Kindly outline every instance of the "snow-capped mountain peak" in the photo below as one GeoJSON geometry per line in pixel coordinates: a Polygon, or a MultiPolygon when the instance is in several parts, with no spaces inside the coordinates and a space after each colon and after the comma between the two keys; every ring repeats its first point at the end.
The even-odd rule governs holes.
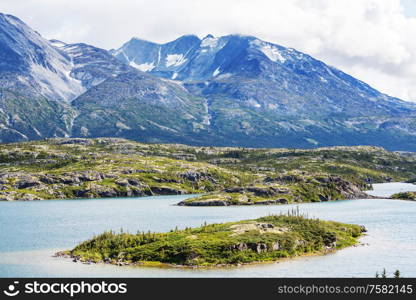
{"type": "Polygon", "coordinates": [[[208,35],[201,39],[194,35],[186,35],[166,43],[156,43],[134,37],[118,49],[108,51],[82,43],[70,44],[56,40],[48,41],[17,18],[0,13],[0,141],[5,142],[57,136],[75,136],[80,137],[117,136],[152,142],[175,142],[208,145],[270,147],[305,147],[331,145],[371,144],[395,148],[416,150],[415,105],[383,94],[361,81],[304,53],[259,39],[253,36],[237,35],[218,36],[208,35]]]}
{"type": "MultiPolygon", "coordinates": [[[[149,72],[167,78],[184,81],[206,80],[217,76],[221,73],[227,74],[227,77],[234,73],[238,72],[235,66],[239,64],[238,60],[245,59],[252,55],[259,55],[273,63],[283,64],[288,59],[294,55],[286,48],[266,42],[251,36],[239,35],[231,35],[218,37],[208,34],[201,40],[193,35],[183,36],[169,43],[161,44],[151,42],[136,38],[132,39],[117,50],[112,50],[111,53],[120,60],[142,71],[149,72]]],[[[295,51],[296,56],[298,52],[295,51]]]]}

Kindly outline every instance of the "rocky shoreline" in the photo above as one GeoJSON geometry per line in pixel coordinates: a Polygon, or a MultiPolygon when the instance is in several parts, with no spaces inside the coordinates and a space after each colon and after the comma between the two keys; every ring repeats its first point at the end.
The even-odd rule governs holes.
{"type": "MultiPolygon", "coordinates": [[[[122,171],[123,177],[113,173],[106,173],[94,171],[65,172],[60,176],[47,174],[37,175],[25,174],[20,172],[0,174],[0,185],[9,183],[8,179],[13,177],[13,185],[14,191],[0,191],[0,201],[12,201],[19,200],[24,201],[45,200],[37,194],[41,193],[49,195],[51,199],[68,199],[68,195],[62,191],[70,187],[71,196],[77,198],[139,197],[162,195],[182,195],[196,193],[192,190],[180,189],[168,185],[150,186],[133,177],[128,177],[128,174],[144,173],[140,170],[127,169],[122,171]],[[103,181],[111,179],[114,184],[105,186],[99,184],[103,181]],[[30,189],[35,193],[20,192],[30,189]]],[[[272,181],[266,177],[262,186],[250,185],[245,187],[235,186],[181,201],[178,206],[219,206],[242,205],[262,205],[285,204],[297,202],[309,202],[314,200],[308,199],[298,190],[286,186],[288,182],[276,180],[272,181]]],[[[335,176],[313,178],[319,183],[308,187],[310,193],[316,190],[317,201],[329,201],[345,199],[376,198],[365,193],[356,185],[335,176]]],[[[178,173],[179,178],[195,182],[202,178],[209,181],[217,181],[210,174],[193,171],[178,173]]],[[[307,184],[307,178],[298,176],[296,184],[307,184]]],[[[177,179],[166,183],[179,183],[177,179]]]]}
{"type": "MultiPolygon", "coordinates": [[[[331,254],[340,251],[335,248],[331,247],[326,247],[325,249],[311,253],[306,253],[302,255],[286,258],[279,259],[278,261],[255,261],[247,263],[223,264],[218,264],[206,266],[192,265],[182,265],[172,264],[157,262],[128,262],[121,260],[116,260],[106,259],[98,261],[91,259],[84,259],[78,255],[72,255],[66,251],[61,251],[57,252],[52,255],[53,258],[61,258],[70,260],[74,263],[80,263],[86,265],[94,265],[98,264],[111,265],[121,267],[152,267],[161,268],[184,269],[203,269],[226,268],[235,268],[254,265],[259,264],[278,263],[283,261],[303,258],[313,256],[317,256],[331,254]]],[[[348,247],[358,247],[367,246],[370,244],[366,243],[359,242],[348,247]]]]}
{"type": "MultiPolygon", "coordinates": [[[[13,182],[10,186],[17,190],[11,191],[0,191],[0,201],[14,201],[19,200],[23,201],[44,200],[46,199],[36,194],[40,193],[49,195],[48,199],[88,198],[130,197],[137,197],[161,195],[180,195],[189,193],[191,192],[181,189],[177,189],[167,186],[163,186],[152,187],[140,181],[133,177],[120,176],[113,173],[105,173],[94,171],[78,171],[74,172],[66,172],[59,176],[50,174],[36,175],[18,172],[0,174],[0,184],[9,184],[8,179],[13,177],[13,182]],[[106,179],[110,179],[114,181],[114,186],[104,186],[100,184],[106,179]],[[62,191],[70,187],[72,194],[70,198],[62,191]],[[29,188],[33,193],[28,193],[29,188]]],[[[121,172],[124,174],[135,173],[140,173],[141,170],[131,170],[127,169],[121,172]]]]}

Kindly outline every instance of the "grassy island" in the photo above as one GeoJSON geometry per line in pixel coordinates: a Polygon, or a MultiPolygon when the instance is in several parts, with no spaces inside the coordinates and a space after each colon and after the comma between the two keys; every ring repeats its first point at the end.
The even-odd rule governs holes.
{"type": "Polygon", "coordinates": [[[196,228],[187,228],[183,230],[173,230],[167,233],[136,233],[138,234],[106,232],[80,244],[70,251],[64,252],[58,254],[72,257],[74,261],[92,262],[96,263],[100,262],[121,265],[146,265],[161,266],[165,265],[180,266],[219,266],[234,265],[258,262],[275,261],[280,259],[310,254],[324,253],[356,244],[358,239],[366,229],[361,226],[307,218],[295,212],[287,215],[279,215],[263,217],[258,219],[227,223],[206,225],[196,228]]]}
{"type": "Polygon", "coordinates": [[[398,199],[403,200],[416,201],[416,192],[412,191],[414,192],[402,192],[394,194],[389,198],[393,199],[398,199]]]}

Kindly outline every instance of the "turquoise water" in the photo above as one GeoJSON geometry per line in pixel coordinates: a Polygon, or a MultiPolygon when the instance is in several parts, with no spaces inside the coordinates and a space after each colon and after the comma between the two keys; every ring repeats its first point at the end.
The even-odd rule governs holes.
{"type": "MultiPolygon", "coordinates": [[[[399,268],[403,276],[416,277],[416,217],[416,202],[381,199],[368,199],[304,204],[298,205],[301,212],[323,219],[366,225],[369,233],[360,240],[364,245],[348,248],[329,255],[300,258],[283,262],[230,268],[201,270],[187,269],[168,269],[133,267],[120,267],[105,265],[86,265],[65,259],[52,257],[54,252],[71,248],[80,242],[106,230],[145,231],[167,231],[176,227],[181,228],[200,225],[205,222],[214,223],[253,218],[287,211],[296,205],[241,207],[181,207],[173,205],[189,196],[164,196],[160,197],[78,200],[65,200],[30,202],[0,202],[0,277],[173,277],[364,277],[374,277],[375,272],[386,268],[390,273],[399,268]]],[[[401,190],[416,190],[416,185],[397,183],[375,185],[375,190],[370,193],[386,196],[401,190]]]]}

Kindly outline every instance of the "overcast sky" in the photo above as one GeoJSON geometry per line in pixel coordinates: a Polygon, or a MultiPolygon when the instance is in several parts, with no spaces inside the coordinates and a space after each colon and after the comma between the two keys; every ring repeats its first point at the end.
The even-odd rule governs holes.
{"type": "Polygon", "coordinates": [[[416,0],[221,0],[0,0],[0,12],[12,14],[20,18],[46,38],[55,38],[68,42],[83,42],[107,49],[119,47],[134,36],[158,42],[166,42],[184,34],[196,34],[202,37],[209,33],[219,36],[234,33],[253,35],[268,41],[303,51],[364,81],[383,92],[407,100],[416,101],[416,0]]]}

